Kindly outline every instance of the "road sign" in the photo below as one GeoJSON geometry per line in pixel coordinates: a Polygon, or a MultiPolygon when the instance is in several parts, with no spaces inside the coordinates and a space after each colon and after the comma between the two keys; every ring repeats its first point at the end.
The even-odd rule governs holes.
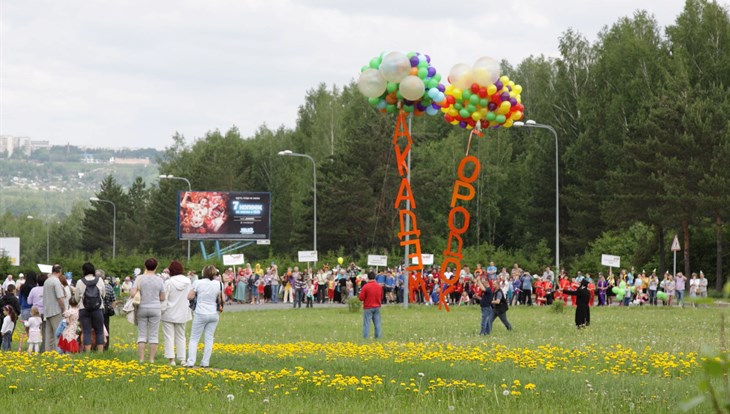
{"type": "Polygon", "coordinates": [[[317,262],[318,260],[318,252],[316,251],[300,251],[299,250],[298,255],[299,262],[317,262]]]}
{"type": "Polygon", "coordinates": [[[367,264],[369,266],[387,266],[387,262],[388,256],[382,255],[368,255],[367,264]]]}
{"type": "MultiPolygon", "coordinates": [[[[434,255],[432,254],[427,254],[423,253],[421,254],[422,260],[422,264],[425,265],[433,265],[434,261],[434,255]]],[[[411,260],[413,265],[418,263],[418,261],[417,257],[413,257],[411,260]]]]}
{"type": "Polygon", "coordinates": [[[675,236],[673,242],[671,246],[671,251],[676,252],[681,250],[680,244],[678,238],[678,237],[675,233],[675,236]]]}
{"type": "Polygon", "coordinates": [[[604,266],[612,267],[616,267],[616,268],[620,267],[620,256],[609,255],[607,254],[602,254],[601,257],[601,264],[604,266]]]}
{"type": "Polygon", "coordinates": [[[223,262],[224,266],[245,264],[244,255],[242,254],[231,254],[229,255],[223,255],[223,262]]]}

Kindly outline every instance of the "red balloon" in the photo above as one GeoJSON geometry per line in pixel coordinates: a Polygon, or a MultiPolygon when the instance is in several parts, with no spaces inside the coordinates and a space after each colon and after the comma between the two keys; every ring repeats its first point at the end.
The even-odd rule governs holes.
{"type": "Polygon", "coordinates": [[[447,95],[446,97],[447,103],[446,107],[447,106],[455,104],[455,98],[451,95],[447,95]]]}
{"type": "Polygon", "coordinates": [[[478,95],[480,98],[486,98],[488,93],[485,87],[481,87],[479,90],[478,95]]]}
{"type": "Polygon", "coordinates": [[[486,119],[482,119],[481,121],[480,119],[480,124],[482,129],[486,129],[489,125],[489,123],[486,119]]]}
{"type": "Polygon", "coordinates": [[[472,93],[478,93],[479,91],[479,85],[477,83],[473,83],[471,86],[471,89],[472,93]]]}
{"type": "Polygon", "coordinates": [[[444,118],[447,122],[451,123],[454,119],[455,118],[448,114],[445,114],[444,118]]]}

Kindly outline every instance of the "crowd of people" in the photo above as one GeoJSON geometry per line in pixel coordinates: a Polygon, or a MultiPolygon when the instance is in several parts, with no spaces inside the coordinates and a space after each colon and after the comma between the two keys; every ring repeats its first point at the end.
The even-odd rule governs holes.
{"type": "Polygon", "coordinates": [[[195,366],[197,359],[197,346],[202,336],[205,345],[200,366],[209,366],[219,314],[225,303],[260,305],[268,303],[287,303],[296,308],[313,307],[315,303],[346,303],[349,298],[361,296],[365,284],[375,285],[380,289],[368,288],[366,313],[376,326],[376,337],[380,337],[379,305],[408,301],[427,305],[481,305],[482,315],[480,334],[489,335],[493,321],[499,318],[508,330],[512,328],[505,314],[509,306],[526,305],[549,305],[558,300],[577,307],[576,325],[583,327],[590,324],[590,306],[684,305],[685,293],[692,297],[707,297],[708,282],[703,272],[693,273],[689,279],[680,272],[674,278],[668,271],[660,278],[656,273],[623,269],[618,274],[598,272],[597,277],[579,272],[570,277],[563,268],[557,275],[547,266],[541,274],[531,274],[515,263],[510,270],[497,268],[492,261],[487,267],[477,264],[473,270],[465,265],[457,276],[450,268],[432,267],[421,273],[407,273],[402,267],[364,270],[356,265],[299,269],[295,266],[282,271],[273,262],[266,269],[248,264],[238,269],[228,268],[222,274],[213,265],[205,266],[200,277],[194,272],[184,273],[182,264],[175,260],[159,274],[157,261],[151,257],[144,264],[144,273],[127,276],[121,283],[87,262],[82,267],[82,277],[74,282],[70,272],[64,275],[60,265],[53,265],[49,274],[30,272],[19,274],[17,280],[9,274],[0,286],[0,308],[3,312],[1,331],[3,352],[12,349],[12,335],[18,325],[22,331],[21,343],[27,339],[28,353],[52,351],[70,353],[107,350],[109,346],[109,317],[115,314],[116,300],[115,287],[127,301],[125,309],[134,315],[138,330],[137,344],[140,363],[147,357],[153,363],[156,356],[161,324],[164,338],[164,356],[171,365],[195,366]],[[185,326],[189,320],[193,321],[189,341],[185,337],[185,326]]]}
{"type": "MultiPolygon", "coordinates": [[[[115,279],[106,276],[104,271],[87,262],[81,267],[81,277],[74,283],[70,273],[63,275],[61,265],[53,265],[49,274],[37,274],[33,271],[18,275],[17,281],[9,274],[1,286],[0,307],[3,311],[2,336],[2,351],[11,351],[13,334],[17,328],[22,331],[18,351],[27,339],[27,353],[57,352],[70,354],[95,350],[101,353],[109,348],[109,319],[116,311],[115,279]]],[[[162,273],[157,273],[158,263],[153,257],[144,262],[144,272],[135,277],[126,277],[119,287],[120,291],[128,300],[124,307],[129,310],[129,320],[138,326],[137,345],[140,363],[144,363],[146,353],[150,363],[155,361],[161,324],[165,342],[164,355],[170,365],[196,366],[198,345],[203,336],[204,348],[200,367],[209,366],[219,314],[224,308],[224,286],[219,272],[212,264],[205,267],[200,278],[193,272],[185,276],[182,264],[174,260],[162,273]],[[185,325],[191,319],[193,324],[189,341],[185,338],[185,325]]]]}

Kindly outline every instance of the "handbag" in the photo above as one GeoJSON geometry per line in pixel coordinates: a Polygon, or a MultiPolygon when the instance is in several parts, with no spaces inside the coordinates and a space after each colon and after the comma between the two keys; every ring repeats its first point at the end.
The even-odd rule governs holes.
{"type": "Polygon", "coordinates": [[[224,303],[222,299],[221,300],[221,295],[223,291],[223,285],[219,280],[221,292],[217,295],[216,300],[216,308],[218,312],[223,312],[224,303]]]}
{"type": "Polygon", "coordinates": [[[137,281],[138,283],[137,291],[132,299],[132,304],[136,306],[140,304],[141,300],[141,275],[137,281]]]}
{"type": "Polygon", "coordinates": [[[136,325],[137,321],[136,320],[136,309],[134,303],[133,305],[134,300],[133,298],[129,298],[126,302],[122,310],[126,313],[127,320],[131,323],[136,325]]]}

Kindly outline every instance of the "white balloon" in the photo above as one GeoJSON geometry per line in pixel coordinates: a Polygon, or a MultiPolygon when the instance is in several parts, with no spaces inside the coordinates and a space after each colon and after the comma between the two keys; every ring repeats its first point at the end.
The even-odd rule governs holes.
{"type": "Polygon", "coordinates": [[[410,61],[406,55],[400,52],[391,52],[384,56],[381,62],[380,70],[386,81],[398,83],[405,78],[409,74],[411,66],[410,61]]]}
{"type": "Polygon", "coordinates": [[[473,67],[473,72],[472,72],[474,81],[481,86],[486,86],[495,82],[500,78],[500,65],[494,58],[487,56],[483,56],[476,61],[473,67]]]}
{"type": "Polygon", "coordinates": [[[375,98],[381,96],[385,91],[387,86],[386,81],[378,69],[369,68],[361,73],[357,84],[358,88],[362,94],[369,98],[375,98]]]}
{"type": "Polygon", "coordinates": [[[450,71],[448,79],[451,84],[458,88],[463,90],[471,85],[472,81],[471,67],[464,63],[459,63],[454,65],[450,71]]]}
{"type": "Polygon", "coordinates": [[[424,95],[425,91],[425,84],[418,76],[410,75],[405,78],[400,82],[399,89],[400,92],[403,97],[408,100],[415,101],[419,99],[424,95]]]}

